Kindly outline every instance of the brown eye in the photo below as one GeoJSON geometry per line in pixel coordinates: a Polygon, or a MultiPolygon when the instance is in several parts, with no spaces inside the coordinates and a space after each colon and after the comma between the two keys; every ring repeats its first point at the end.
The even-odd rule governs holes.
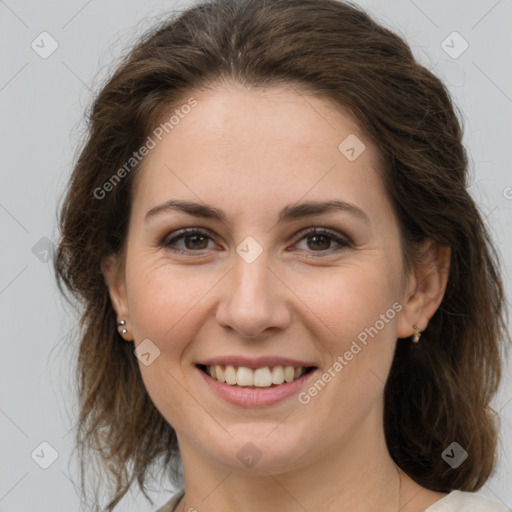
{"type": "Polygon", "coordinates": [[[212,240],[210,236],[205,232],[194,229],[187,229],[179,232],[174,236],[165,238],[161,244],[164,247],[174,251],[184,253],[193,252],[197,252],[208,249],[208,242],[212,240]],[[182,241],[184,242],[182,244],[178,243],[182,241]]]}
{"type": "Polygon", "coordinates": [[[309,252],[324,253],[329,251],[329,253],[336,252],[347,248],[351,246],[351,243],[346,239],[333,232],[324,228],[314,228],[304,233],[304,231],[296,246],[297,246],[304,240],[306,241],[305,248],[299,248],[299,250],[304,250],[309,252]],[[338,247],[332,247],[332,243],[337,244],[338,247]]]}
{"type": "Polygon", "coordinates": [[[199,235],[187,235],[182,237],[184,239],[186,248],[189,249],[203,249],[207,248],[208,243],[204,244],[205,240],[207,241],[207,237],[206,237],[199,235]],[[188,241],[191,243],[187,244],[187,242],[188,241]]]}
{"type": "MultiPolygon", "coordinates": [[[[328,254],[338,252],[351,246],[350,241],[324,228],[313,228],[306,232],[303,232],[301,237],[295,245],[296,247],[305,240],[305,247],[299,249],[307,252],[320,253],[319,255],[328,254]],[[334,243],[338,247],[333,247],[334,243]]],[[[165,248],[179,253],[188,254],[203,251],[209,249],[208,243],[214,239],[207,233],[193,228],[187,228],[163,239],[160,245],[165,248]]]]}
{"type": "Polygon", "coordinates": [[[320,250],[325,250],[329,249],[333,238],[323,235],[309,235],[305,238],[312,243],[307,244],[309,245],[307,246],[313,250],[319,249],[320,250]]]}

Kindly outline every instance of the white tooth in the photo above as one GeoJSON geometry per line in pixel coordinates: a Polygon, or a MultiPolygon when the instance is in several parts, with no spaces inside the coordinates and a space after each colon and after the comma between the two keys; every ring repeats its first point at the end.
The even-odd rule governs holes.
{"type": "Polygon", "coordinates": [[[284,382],[284,370],[282,366],[275,366],[272,371],[272,383],[277,385],[285,383],[284,382]]]}
{"type": "Polygon", "coordinates": [[[269,387],[273,383],[272,379],[272,375],[268,366],[263,368],[259,368],[254,371],[254,386],[259,387],[269,387]]]}
{"type": "Polygon", "coordinates": [[[253,370],[247,367],[239,366],[236,375],[236,383],[240,386],[253,386],[253,370]]]}
{"type": "Polygon", "coordinates": [[[221,365],[215,365],[216,380],[217,380],[222,383],[224,383],[226,382],[225,373],[221,365]]]}
{"type": "Polygon", "coordinates": [[[294,367],[292,366],[286,366],[284,369],[284,378],[286,382],[290,382],[293,381],[294,377],[294,367]]]}
{"type": "Polygon", "coordinates": [[[227,365],[224,370],[221,365],[207,366],[207,373],[221,383],[226,383],[230,385],[249,386],[264,388],[270,387],[272,384],[279,385],[285,382],[290,382],[300,377],[306,373],[306,367],[301,367],[295,368],[292,366],[274,366],[271,371],[269,367],[259,368],[255,370],[242,366],[238,367],[231,365],[227,365]]]}
{"type": "Polygon", "coordinates": [[[231,385],[235,385],[236,383],[236,372],[234,366],[230,365],[227,365],[225,371],[225,379],[227,384],[231,385]]]}

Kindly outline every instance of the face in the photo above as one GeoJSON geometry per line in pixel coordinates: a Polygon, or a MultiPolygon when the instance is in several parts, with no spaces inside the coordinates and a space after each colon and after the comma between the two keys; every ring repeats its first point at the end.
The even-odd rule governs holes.
{"type": "Polygon", "coordinates": [[[244,468],[243,450],[260,458],[259,469],[277,471],[307,463],[344,444],[357,432],[365,435],[381,427],[382,397],[397,337],[410,335],[415,331],[403,320],[406,297],[398,224],[377,171],[377,152],[353,119],[337,110],[328,101],[281,88],[257,92],[233,85],[193,95],[198,105],[150,151],[136,177],[122,273],[109,281],[112,300],[119,317],[124,318],[135,344],[148,355],[139,364],[146,388],[157,408],[176,431],[184,459],[187,452],[230,467],[244,468]],[[227,378],[257,379],[258,386],[243,389],[211,379],[199,365],[216,362],[227,378]],[[290,372],[285,366],[309,368],[308,373],[292,370],[297,380],[268,386],[268,378],[281,382],[290,372]],[[236,367],[269,368],[252,372],[236,367]]]}

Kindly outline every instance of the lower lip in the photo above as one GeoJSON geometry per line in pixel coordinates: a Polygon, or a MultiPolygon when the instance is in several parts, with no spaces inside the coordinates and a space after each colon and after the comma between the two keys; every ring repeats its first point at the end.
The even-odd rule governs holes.
{"type": "Polygon", "coordinates": [[[294,381],[269,388],[247,388],[231,386],[220,382],[212,378],[200,369],[196,367],[197,370],[201,375],[214,393],[230,403],[244,407],[255,407],[272,405],[296,394],[316,372],[317,369],[313,370],[294,381]]]}

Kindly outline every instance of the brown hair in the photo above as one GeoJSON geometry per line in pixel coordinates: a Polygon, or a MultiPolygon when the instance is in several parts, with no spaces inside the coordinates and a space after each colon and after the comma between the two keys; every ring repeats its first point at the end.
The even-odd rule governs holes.
{"type": "Polygon", "coordinates": [[[438,78],[417,62],[403,39],[374,21],[360,7],[334,0],[219,0],[198,5],[150,30],[124,59],[97,96],[89,114],[89,130],[75,166],[60,214],[61,241],[54,261],[61,290],[64,284],[81,301],[83,312],[78,361],[79,417],[76,443],[81,455],[82,488],[85,456],[97,453],[108,468],[114,485],[108,509],[112,511],[136,479],[144,495],[150,468],[167,468],[174,485],[180,484],[180,459],[175,432],[153,405],[141,378],[131,344],[122,341],[116,329],[116,318],[99,264],[105,256],[123,248],[130,211],[132,183],[137,167],[100,198],[95,194],[140,147],[165,113],[176,107],[195,90],[206,90],[215,83],[231,80],[251,88],[287,85],[322,96],[350,112],[381,153],[381,173],[399,220],[404,258],[408,268],[416,262],[418,242],[428,238],[451,248],[450,274],[443,300],[418,344],[399,342],[385,390],[385,434],[392,459],[419,484],[434,491],[478,490],[494,469],[497,438],[496,418],[489,404],[501,379],[501,349],[508,339],[499,258],[473,199],[468,192],[467,157],[462,142],[462,128],[447,90],[438,78]],[[440,455],[455,440],[470,454],[467,460],[454,471],[440,455]]]}

